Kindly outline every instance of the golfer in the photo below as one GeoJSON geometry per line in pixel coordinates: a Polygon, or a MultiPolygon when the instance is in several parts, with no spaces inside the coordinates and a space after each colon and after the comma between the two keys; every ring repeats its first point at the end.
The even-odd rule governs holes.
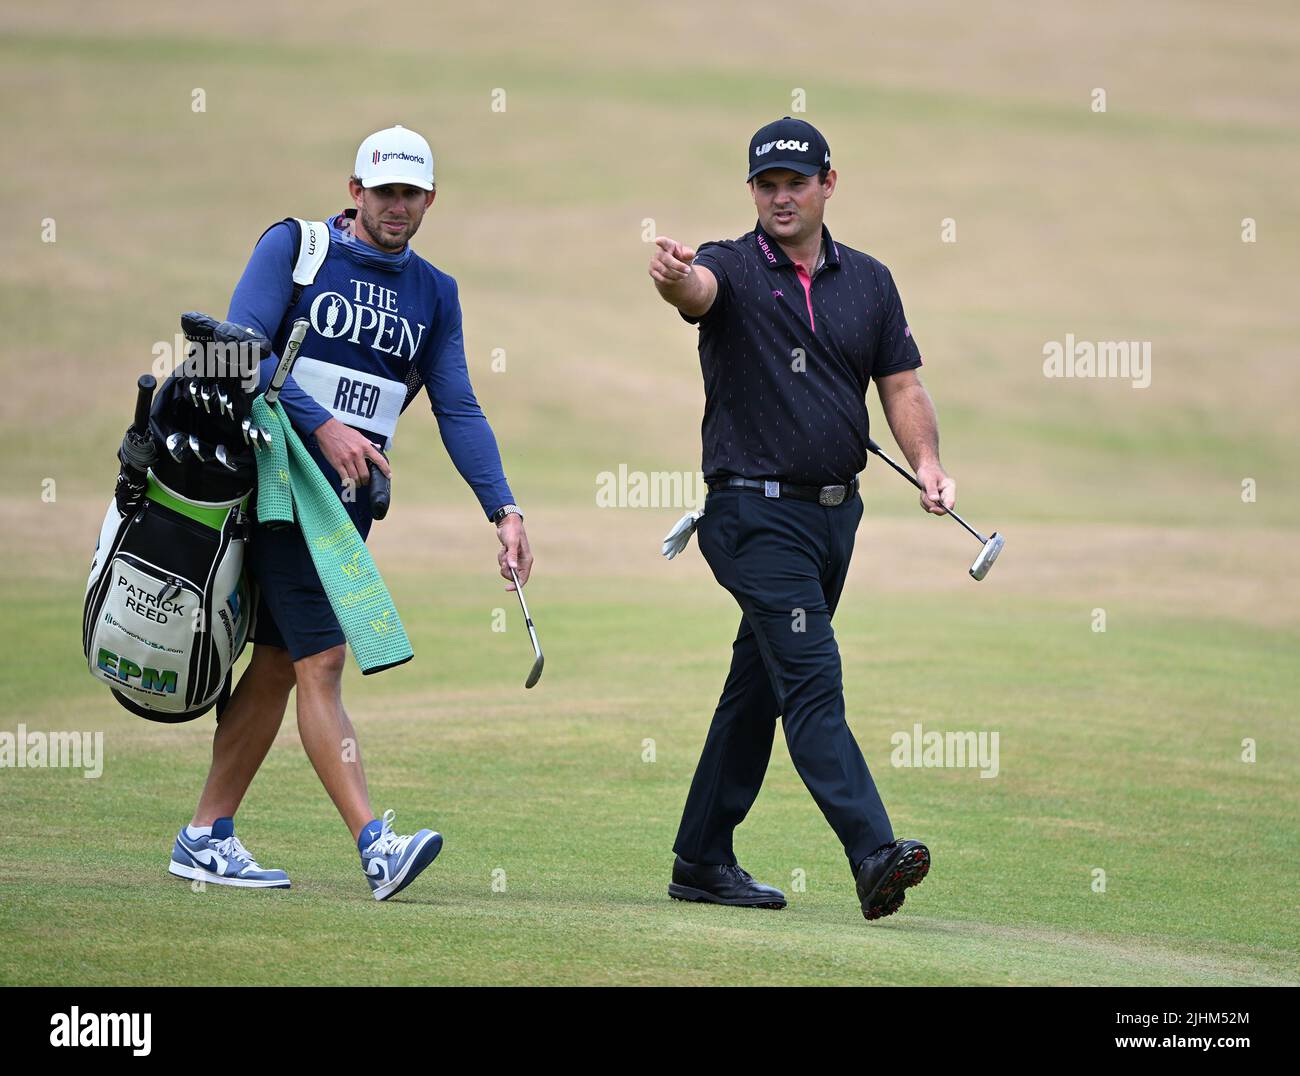
{"type": "Polygon", "coordinates": [[[699,545],[717,580],[734,596],[743,613],[727,677],[686,802],[677,837],[670,895],[678,899],[767,908],[785,907],[784,893],[754,880],[736,861],[732,835],[755,801],[768,764],[778,716],[794,765],[843,846],[867,920],[893,914],[929,869],[929,851],[920,841],[895,839],[890,820],[845,717],[840,656],[831,623],[844,584],[863,507],[857,477],[867,462],[868,418],[865,395],[873,378],[890,428],[923,485],[922,508],[939,515],[955,504],[955,485],[940,464],[935,410],[915,371],[922,363],[890,271],[874,258],[835,241],[823,223],[825,206],[837,187],[828,144],[812,124],[787,117],[761,128],[750,141],[747,179],[758,217],[754,230],[733,241],[706,243],[697,251],[661,236],[648,270],[660,295],[699,329],[699,352],[704,380],[703,469],[708,491],[699,528],[699,545]]]}
{"type": "MultiPolygon", "coordinates": [[[[298,271],[323,244],[309,241],[313,230],[283,221],[264,232],[234,292],[227,319],[261,331],[280,353],[296,318],[309,318],[311,328],[279,400],[364,539],[372,521],[367,485],[371,466],[392,474],[380,447],[390,442],[399,412],[424,386],[450,457],[497,531],[501,576],[516,568],[521,585],[528,579],[532,561],[521,515],[504,476],[497,444],[468,379],[456,281],[411,251],[409,244],[436,195],[432,155],[425,138],[400,126],[375,133],[361,143],[348,187],[354,207],[328,219],[328,246],[311,283],[302,284],[298,271]]],[[[258,525],[249,542],[248,565],[261,593],[252,628],[253,655],[215,731],[211,769],[192,820],[176,837],[169,871],[182,877],[238,887],[289,888],[287,873],[261,867],[234,833],[233,816],[280,728],[290,691],[295,688],[298,730],[312,765],[351,833],[374,899],[385,900],[407,886],[438,854],[443,838],[429,828],[404,836],[393,832],[393,811],[374,817],[355,731],[341,700],[340,686],[346,642],[298,526],[274,529],[258,525]]],[[[277,360],[273,355],[261,364],[261,388],[265,388],[277,360]]]]}

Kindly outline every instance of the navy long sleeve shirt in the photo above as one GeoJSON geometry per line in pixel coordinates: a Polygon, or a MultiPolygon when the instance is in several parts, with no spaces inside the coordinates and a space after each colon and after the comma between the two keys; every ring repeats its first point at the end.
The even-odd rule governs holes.
{"type": "MultiPolygon", "coordinates": [[[[458,292],[455,281],[407,248],[393,255],[374,248],[352,237],[345,213],[329,219],[330,245],[314,282],[292,303],[292,274],[297,254],[294,227],[281,221],[262,235],[232,296],[227,319],[257,329],[271,340],[275,354],[261,362],[259,391],[265,390],[295,320],[305,316],[311,323],[295,368],[301,377],[289,376],[279,400],[322,470],[343,496],[343,484],[310,435],[332,416],[383,443],[391,433],[382,419],[387,413],[390,427],[404,402],[405,386],[413,365],[428,396],[445,446],[458,472],[472,488],[486,516],[513,500],[493,433],[476,398],[467,372],[458,292]]],[[[364,535],[371,521],[368,497],[342,497],[346,508],[364,535]]]]}

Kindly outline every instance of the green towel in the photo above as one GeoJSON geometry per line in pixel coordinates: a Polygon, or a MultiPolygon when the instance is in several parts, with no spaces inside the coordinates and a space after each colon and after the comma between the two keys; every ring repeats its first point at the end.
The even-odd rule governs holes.
{"type": "Polygon", "coordinates": [[[260,395],[252,403],[252,418],[260,428],[271,433],[271,446],[257,449],[258,492],[256,511],[259,522],[298,522],[327,596],[362,672],[367,674],[405,663],[414,655],[389,592],[365,544],[334,489],[302,443],[279,404],[268,405],[260,395]]]}

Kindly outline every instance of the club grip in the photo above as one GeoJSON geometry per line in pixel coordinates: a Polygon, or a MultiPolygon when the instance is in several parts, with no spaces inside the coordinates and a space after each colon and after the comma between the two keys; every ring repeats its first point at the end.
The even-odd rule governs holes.
{"type": "Polygon", "coordinates": [[[139,377],[137,384],[138,389],[132,431],[143,435],[148,429],[149,417],[153,396],[157,383],[155,377],[151,374],[144,374],[139,377]]]}
{"type": "Polygon", "coordinates": [[[369,492],[372,515],[375,520],[381,520],[385,518],[391,502],[391,479],[386,475],[371,461],[369,465],[369,492]]]}

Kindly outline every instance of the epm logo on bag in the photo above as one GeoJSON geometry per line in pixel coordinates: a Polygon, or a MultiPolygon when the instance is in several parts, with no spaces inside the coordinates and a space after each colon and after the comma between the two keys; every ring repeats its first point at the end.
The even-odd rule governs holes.
{"type": "Polygon", "coordinates": [[[97,655],[97,666],[99,670],[117,678],[125,684],[158,694],[176,694],[178,674],[176,670],[159,670],[148,667],[142,668],[128,658],[122,657],[106,649],[101,647],[97,655]],[[132,684],[131,680],[139,680],[138,684],[132,684]]]}

